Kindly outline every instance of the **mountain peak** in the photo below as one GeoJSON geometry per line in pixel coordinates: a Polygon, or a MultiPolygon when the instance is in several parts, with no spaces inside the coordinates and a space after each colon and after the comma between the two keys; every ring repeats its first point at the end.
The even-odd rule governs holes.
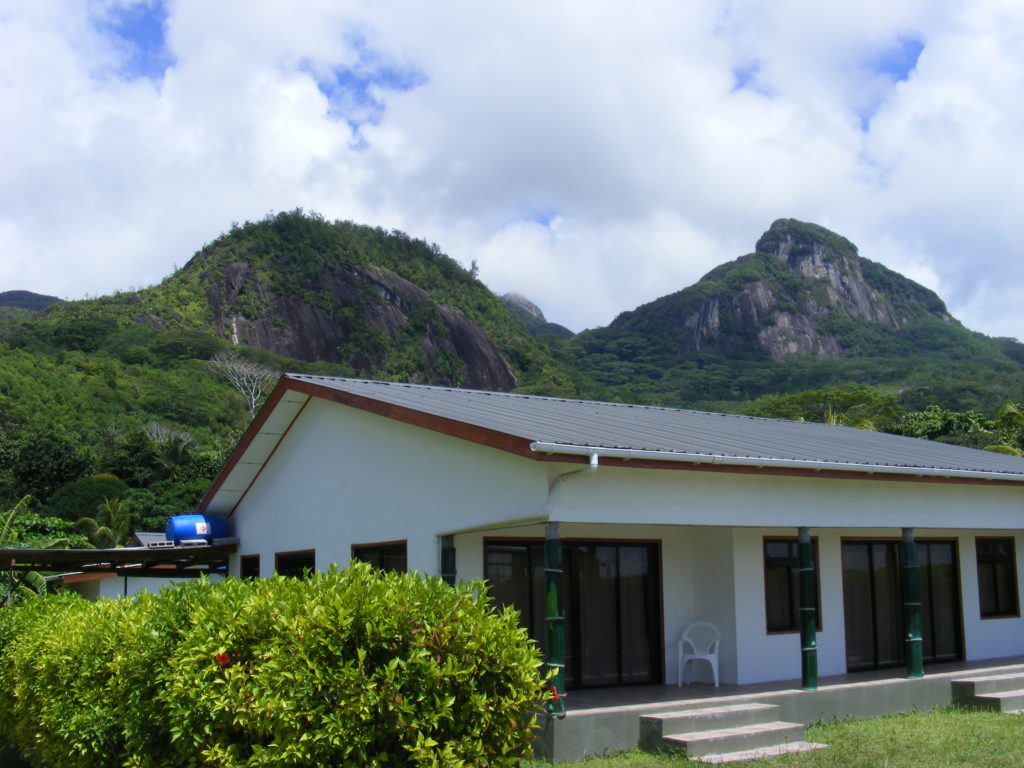
{"type": "Polygon", "coordinates": [[[858,249],[854,244],[845,238],[819,225],[788,218],[776,220],[757,242],[755,246],[756,252],[774,255],[785,262],[791,258],[816,254],[829,259],[858,257],[858,249]]]}
{"type": "Polygon", "coordinates": [[[607,329],[596,329],[585,337],[586,350],[616,356],[640,337],[651,338],[640,357],[654,366],[673,366],[714,355],[780,363],[791,356],[827,358],[852,357],[877,357],[898,349],[912,354],[921,339],[926,339],[931,353],[962,342],[963,330],[947,313],[943,302],[932,291],[860,255],[854,243],[822,226],[793,219],[778,219],[758,241],[754,252],[715,268],[694,285],[619,316],[607,329]]]}

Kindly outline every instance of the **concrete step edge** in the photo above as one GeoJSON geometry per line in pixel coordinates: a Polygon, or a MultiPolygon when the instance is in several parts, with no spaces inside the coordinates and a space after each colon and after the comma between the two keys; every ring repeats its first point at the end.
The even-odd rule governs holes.
{"type": "Polygon", "coordinates": [[[1024,689],[1016,689],[1018,690],[996,691],[977,695],[976,698],[983,699],[992,699],[999,700],[1017,697],[1024,697],[1024,689]]]}
{"type": "Polygon", "coordinates": [[[727,714],[777,711],[780,706],[773,704],[756,703],[751,703],[692,708],[641,715],[641,719],[650,720],[666,719],[675,717],[706,716],[714,716],[727,714]]]}
{"type": "Polygon", "coordinates": [[[719,764],[746,761],[776,757],[788,754],[800,753],[830,748],[829,745],[811,742],[802,741],[800,742],[790,742],[786,744],[773,747],[766,747],[727,753],[712,754],[687,758],[693,762],[699,762],[711,764],[719,764]]]}
{"type": "Polygon", "coordinates": [[[803,724],[780,721],[775,721],[767,723],[739,726],[714,730],[685,732],[668,734],[663,737],[667,740],[695,743],[706,742],[737,737],[776,733],[784,733],[799,729],[802,737],[803,724]]]}
{"type": "Polygon", "coordinates": [[[969,683],[986,682],[1006,680],[1024,680],[1024,672],[1012,673],[994,675],[985,675],[962,677],[955,678],[950,682],[957,683],[969,683]]]}
{"type": "Polygon", "coordinates": [[[1010,675],[999,675],[963,678],[958,678],[951,681],[951,686],[955,699],[962,699],[971,695],[976,695],[1016,688],[1024,687],[1024,674],[1012,674],[1010,675]]]}

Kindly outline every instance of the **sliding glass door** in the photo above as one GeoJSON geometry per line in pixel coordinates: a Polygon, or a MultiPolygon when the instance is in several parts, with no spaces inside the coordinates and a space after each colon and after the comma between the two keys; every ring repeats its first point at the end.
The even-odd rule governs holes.
{"type": "MultiPolygon", "coordinates": [[[[568,687],[579,688],[661,682],[661,659],[660,568],[657,544],[596,541],[566,541],[563,545],[563,603],[566,607],[566,679],[568,687]]],[[[543,541],[488,541],[485,548],[486,576],[492,585],[492,595],[501,603],[514,605],[521,612],[521,622],[543,647],[546,640],[543,598],[543,541]]]]}
{"type": "MultiPolygon", "coordinates": [[[[849,672],[905,664],[905,653],[901,565],[898,541],[843,541],[842,555],[847,664],[849,672]]],[[[954,541],[919,541],[918,548],[922,612],[923,657],[926,663],[962,659],[961,603],[954,541]]]]}

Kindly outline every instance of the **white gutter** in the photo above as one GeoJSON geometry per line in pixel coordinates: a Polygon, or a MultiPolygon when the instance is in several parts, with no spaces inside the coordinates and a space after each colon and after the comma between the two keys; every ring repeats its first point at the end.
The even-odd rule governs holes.
{"type": "MultiPolygon", "coordinates": [[[[681,462],[727,466],[746,466],[760,468],[787,468],[817,471],[832,470],[856,472],[867,474],[895,474],[922,477],[936,477],[1010,481],[1024,483],[1024,473],[972,470],[945,469],[926,467],[915,467],[812,460],[800,460],[756,457],[730,456],[654,450],[609,448],[536,441],[530,444],[531,450],[539,453],[563,455],[586,455],[591,457],[591,465],[596,467],[597,456],[627,460],[638,459],[681,462]]],[[[568,473],[557,478],[556,482],[562,478],[575,473],[568,473]]],[[[578,472],[594,471],[589,467],[578,472]]]]}

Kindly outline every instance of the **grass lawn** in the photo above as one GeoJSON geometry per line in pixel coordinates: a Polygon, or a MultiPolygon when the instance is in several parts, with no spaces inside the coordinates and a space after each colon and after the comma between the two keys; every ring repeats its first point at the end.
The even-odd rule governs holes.
{"type": "MultiPolygon", "coordinates": [[[[867,720],[848,720],[807,727],[806,740],[831,745],[831,749],[752,762],[735,764],[754,768],[774,768],[781,766],[796,768],[834,767],[853,768],[1024,768],[1024,718],[997,713],[963,710],[951,707],[924,713],[910,713],[867,720]]],[[[573,764],[582,768],[663,768],[688,764],[685,758],[634,752],[607,758],[596,758],[573,764]]],[[[530,762],[523,764],[531,768],[552,767],[550,763],[530,762]]]]}

